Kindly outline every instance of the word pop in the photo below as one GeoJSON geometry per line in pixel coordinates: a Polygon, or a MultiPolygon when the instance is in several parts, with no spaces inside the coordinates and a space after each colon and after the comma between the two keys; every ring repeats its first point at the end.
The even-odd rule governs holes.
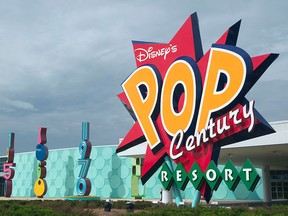
{"type": "Polygon", "coordinates": [[[45,161],[48,157],[48,149],[46,145],[45,145],[47,142],[46,134],[47,130],[47,128],[39,128],[38,143],[36,146],[36,159],[38,160],[37,164],[37,175],[38,179],[36,181],[34,185],[34,191],[35,195],[39,198],[43,198],[47,191],[47,184],[45,180],[46,174],[46,161],[45,161]]]}
{"type": "Polygon", "coordinates": [[[3,164],[3,170],[4,174],[3,177],[5,178],[5,182],[4,189],[5,197],[10,197],[12,193],[12,180],[15,174],[15,170],[12,168],[10,167],[15,167],[16,165],[17,164],[13,162],[14,160],[14,145],[15,133],[10,133],[9,136],[8,146],[7,153],[7,159],[6,163],[3,164]]]}
{"type": "Polygon", "coordinates": [[[239,97],[244,97],[244,93],[250,83],[245,81],[250,80],[252,72],[251,59],[245,51],[240,48],[214,44],[211,49],[204,82],[203,87],[200,71],[196,62],[191,57],[183,57],[178,59],[171,64],[162,80],[161,75],[155,67],[146,65],[138,68],[125,80],[122,86],[135,114],[143,132],[152,150],[158,146],[162,142],[154,123],[160,112],[162,124],[167,134],[172,137],[180,130],[184,132],[196,133],[207,127],[212,114],[223,109],[228,109],[235,105],[239,97]]]}
{"type": "Polygon", "coordinates": [[[76,185],[76,191],[79,196],[87,196],[90,194],[91,188],[91,183],[90,179],[86,178],[90,165],[91,161],[90,157],[92,146],[90,141],[89,140],[89,126],[90,126],[89,122],[82,122],[82,140],[79,146],[80,159],[78,159],[78,164],[81,165],[81,169],[79,174],[79,178],[76,185]]]}

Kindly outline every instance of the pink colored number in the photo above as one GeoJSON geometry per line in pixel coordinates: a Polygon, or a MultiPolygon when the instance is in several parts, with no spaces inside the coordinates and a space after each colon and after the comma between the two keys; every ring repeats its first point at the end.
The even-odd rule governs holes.
{"type": "Polygon", "coordinates": [[[10,168],[10,166],[13,167],[15,167],[15,163],[5,163],[3,166],[3,172],[5,173],[3,177],[7,180],[13,179],[15,173],[14,169],[10,168]]]}

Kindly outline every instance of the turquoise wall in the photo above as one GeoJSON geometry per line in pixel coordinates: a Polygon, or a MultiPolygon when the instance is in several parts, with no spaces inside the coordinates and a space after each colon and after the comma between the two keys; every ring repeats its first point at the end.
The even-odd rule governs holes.
{"type": "MultiPolygon", "coordinates": [[[[102,198],[132,198],[130,193],[131,185],[131,158],[120,158],[115,154],[116,146],[98,146],[92,148],[91,157],[92,161],[87,176],[92,183],[91,196],[99,196],[102,198]]],[[[77,195],[75,187],[81,167],[78,163],[79,153],[78,148],[73,148],[69,149],[50,150],[48,158],[46,161],[47,175],[45,179],[48,186],[47,194],[43,197],[54,197],[62,198],[66,196],[70,196],[77,195]]],[[[23,153],[15,154],[14,162],[16,163],[15,172],[15,176],[13,180],[13,188],[12,197],[35,197],[33,189],[37,178],[36,171],[37,161],[35,157],[35,152],[23,153]]],[[[261,178],[254,192],[249,192],[241,181],[235,191],[236,192],[229,191],[225,183],[221,183],[217,191],[213,193],[212,200],[220,200],[225,199],[230,200],[239,199],[258,200],[263,198],[262,183],[261,178]]],[[[152,176],[146,184],[146,199],[160,198],[160,192],[161,184],[158,178],[159,171],[152,176]]],[[[195,191],[190,181],[186,188],[185,192],[181,192],[184,199],[192,199],[195,191]]],[[[260,176],[262,175],[261,170],[257,169],[260,176]]],[[[223,166],[219,166],[219,170],[223,170],[223,166]]]]}

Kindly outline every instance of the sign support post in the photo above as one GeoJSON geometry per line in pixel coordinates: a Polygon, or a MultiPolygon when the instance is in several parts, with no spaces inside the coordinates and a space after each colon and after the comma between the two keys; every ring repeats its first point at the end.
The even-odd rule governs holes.
{"type": "MultiPolygon", "coordinates": [[[[172,186],[173,193],[175,197],[176,205],[179,206],[179,203],[182,202],[182,199],[179,188],[177,188],[177,187],[174,182],[172,186]]],[[[171,171],[173,172],[173,168],[170,158],[167,156],[166,155],[164,159],[165,161],[165,162],[168,166],[171,171]]]]}
{"type": "Polygon", "coordinates": [[[196,207],[200,202],[201,194],[199,190],[196,190],[194,196],[191,206],[192,206],[192,208],[196,207]]]}

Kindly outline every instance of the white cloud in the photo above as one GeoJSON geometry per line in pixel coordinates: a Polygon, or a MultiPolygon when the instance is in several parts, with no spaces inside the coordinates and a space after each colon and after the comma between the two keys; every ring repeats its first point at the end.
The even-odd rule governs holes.
{"type": "Polygon", "coordinates": [[[0,97],[0,109],[5,110],[9,112],[20,110],[36,111],[36,110],[33,104],[31,104],[31,103],[19,100],[13,100],[8,98],[2,97],[0,97]]]}

